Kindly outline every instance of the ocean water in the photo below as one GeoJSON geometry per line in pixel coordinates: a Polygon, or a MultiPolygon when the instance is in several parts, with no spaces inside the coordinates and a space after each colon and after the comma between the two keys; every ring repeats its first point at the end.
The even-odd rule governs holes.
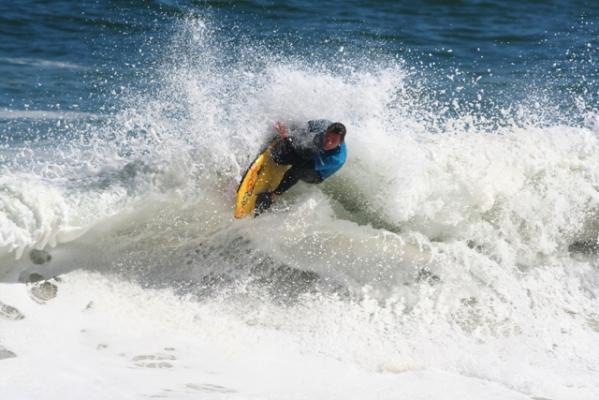
{"type": "Polygon", "coordinates": [[[186,399],[598,399],[599,391],[599,3],[592,1],[341,1],[57,1],[25,0],[17,2],[0,1],[0,389],[3,399],[132,399],[155,398],[186,399]],[[233,219],[234,194],[243,172],[271,135],[274,121],[299,121],[324,117],[346,123],[349,158],[343,170],[320,185],[297,184],[267,214],[255,219],[233,219]]]}

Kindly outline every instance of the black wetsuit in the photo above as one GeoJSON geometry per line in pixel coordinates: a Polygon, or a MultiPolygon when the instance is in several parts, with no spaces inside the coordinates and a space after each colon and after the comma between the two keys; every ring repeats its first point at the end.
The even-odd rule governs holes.
{"type": "Polygon", "coordinates": [[[266,192],[258,194],[256,202],[256,216],[271,207],[273,193],[279,195],[285,192],[300,180],[310,184],[319,183],[336,172],[344,163],[346,159],[346,147],[344,143],[332,150],[326,151],[323,147],[323,139],[327,128],[331,125],[331,121],[325,120],[314,120],[308,122],[306,127],[301,128],[295,127],[290,127],[289,137],[285,139],[279,138],[271,150],[271,157],[276,163],[291,166],[276,189],[272,193],[266,192]]]}
{"type": "Polygon", "coordinates": [[[272,192],[278,195],[282,194],[301,180],[307,183],[320,183],[332,173],[319,171],[316,164],[318,159],[323,164],[329,154],[336,154],[340,149],[335,149],[327,152],[323,149],[322,144],[324,134],[331,121],[325,120],[313,120],[308,122],[306,127],[303,128],[291,127],[288,138],[279,140],[276,144],[271,153],[273,160],[278,163],[292,166],[286,173],[278,187],[272,192]]]}
{"type": "Polygon", "coordinates": [[[314,168],[314,162],[313,157],[304,158],[294,149],[293,144],[289,139],[280,140],[275,146],[271,154],[272,159],[279,164],[293,165],[285,174],[281,182],[273,192],[278,195],[283,193],[293,186],[300,180],[309,183],[321,183],[323,179],[314,168]]]}

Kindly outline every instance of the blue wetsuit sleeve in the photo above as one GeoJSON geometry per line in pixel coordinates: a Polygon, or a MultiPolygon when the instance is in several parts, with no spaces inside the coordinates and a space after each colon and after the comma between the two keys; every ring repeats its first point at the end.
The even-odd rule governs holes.
{"type": "Polygon", "coordinates": [[[343,166],[346,160],[347,156],[347,151],[345,143],[342,143],[338,151],[332,154],[325,154],[321,153],[315,158],[314,163],[314,168],[319,174],[323,180],[334,174],[336,172],[343,166]]]}

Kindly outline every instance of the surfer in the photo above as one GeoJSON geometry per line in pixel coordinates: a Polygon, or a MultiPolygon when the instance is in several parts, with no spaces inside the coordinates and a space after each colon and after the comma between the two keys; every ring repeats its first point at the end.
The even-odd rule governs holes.
{"type": "Polygon", "coordinates": [[[345,142],[346,128],[342,123],[322,119],[308,121],[305,126],[288,126],[278,121],[274,127],[279,136],[271,152],[271,157],[276,163],[284,165],[291,165],[278,186],[273,192],[265,192],[258,194],[256,202],[256,213],[258,214],[270,208],[276,196],[283,194],[300,180],[312,184],[320,183],[338,171],[346,161],[347,153],[345,142]]]}

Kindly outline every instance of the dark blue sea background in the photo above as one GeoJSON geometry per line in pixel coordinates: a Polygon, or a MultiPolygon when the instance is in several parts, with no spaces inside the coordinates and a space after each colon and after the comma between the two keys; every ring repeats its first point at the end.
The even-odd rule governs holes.
{"type": "Polygon", "coordinates": [[[21,140],[56,133],[39,118],[29,122],[9,117],[17,111],[58,111],[106,115],[119,110],[122,93],[150,90],[161,83],[157,75],[167,57],[175,61],[178,54],[169,47],[183,19],[202,18],[222,47],[223,62],[234,62],[242,49],[271,58],[294,59],[329,70],[349,70],[389,63],[401,63],[408,72],[409,88],[418,91],[440,110],[451,113],[457,103],[475,113],[494,115],[499,111],[533,99],[538,107],[550,109],[550,118],[567,120],[574,124],[581,108],[596,108],[599,95],[599,18],[599,2],[578,0],[510,1],[487,0],[401,1],[155,1],[58,1],[25,0],[16,2],[0,1],[0,122],[0,134],[4,140],[21,140]]]}

